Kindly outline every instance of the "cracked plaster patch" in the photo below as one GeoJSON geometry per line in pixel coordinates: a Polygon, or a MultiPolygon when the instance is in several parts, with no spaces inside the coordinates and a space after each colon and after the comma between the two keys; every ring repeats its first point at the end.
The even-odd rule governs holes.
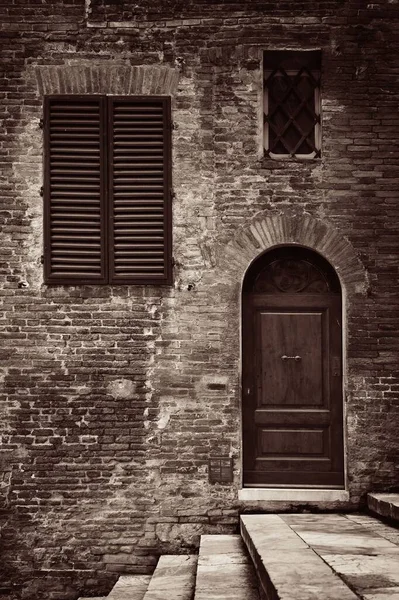
{"type": "Polygon", "coordinates": [[[108,393],[115,399],[129,399],[133,397],[135,393],[136,389],[136,383],[130,380],[124,379],[120,379],[112,381],[108,384],[107,389],[108,393]]]}
{"type": "Polygon", "coordinates": [[[171,409],[170,409],[166,407],[161,407],[158,420],[157,421],[157,425],[158,429],[165,429],[167,426],[171,417],[172,413],[171,409]]]}

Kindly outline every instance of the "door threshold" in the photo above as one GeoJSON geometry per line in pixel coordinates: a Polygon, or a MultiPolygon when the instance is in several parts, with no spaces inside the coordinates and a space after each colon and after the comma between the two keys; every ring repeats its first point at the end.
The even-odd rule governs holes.
{"type": "Polygon", "coordinates": [[[344,502],[349,501],[350,497],[348,490],[338,489],[331,489],[281,488],[252,488],[243,488],[238,491],[238,499],[242,501],[261,501],[302,502],[344,502]]]}

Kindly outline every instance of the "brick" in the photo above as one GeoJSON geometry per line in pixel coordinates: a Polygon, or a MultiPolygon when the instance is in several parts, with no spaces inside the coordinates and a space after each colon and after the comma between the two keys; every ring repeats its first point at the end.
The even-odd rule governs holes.
{"type": "Polygon", "coordinates": [[[118,574],[151,572],[160,553],[191,552],[203,533],[231,533],[238,523],[238,514],[249,507],[236,500],[240,481],[240,286],[248,264],[269,246],[294,241],[318,250],[336,267],[344,285],[346,301],[346,396],[349,508],[357,508],[368,490],[383,491],[397,484],[398,328],[398,161],[397,74],[390,57],[397,55],[396,3],[378,3],[378,8],[364,10],[360,3],[335,0],[295,3],[280,0],[266,9],[262,0],[241,3],[145,0],[139,3],[90,0],[47,1],[16,0],[2,3],[2,66],[0,81],[0,273],[1,405],[0,494],[4,582],[24,584],[23,597],[73,600],[80,595],[106,595],[118,574]],[[42,132],[39,126],[44,93],[77,93],[171,94],[173,115],[173,184],[176,194],[173,207],[175,274],[174,287],[138,286],[44,286],[42,268],[42,132]],[[259,121],[262,53],[264,48],[309,48],[309,43],[323,52],[322,89],[323,146],[320,160],[273,160],[263,156],[259,121]],[[207,468],[209,456],[228,455],[233,451],[235,482],[222,486],[209,484],[207,468]]]}

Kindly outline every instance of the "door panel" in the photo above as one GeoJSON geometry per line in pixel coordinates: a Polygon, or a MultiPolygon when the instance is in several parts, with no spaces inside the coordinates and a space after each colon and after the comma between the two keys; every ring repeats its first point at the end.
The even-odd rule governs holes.
{"type": "Polygon", "coordinates": [[[247,294],[243,303],[244,344],[243,349],[243,382],[244,386],[243,411],[244,485],[269,486],[343,487],[343,443],[341,353],[341,302],[339,294],[297,295],[285,294],[272,296],[265,294],[247,294]]]}
{"type": "Polygon", "coordinates": [[[315,406],[323,404],[322,323],[323,316],[322,312],[308,313],[282,312],[271,312],[257,311],[257,328],[260,337],[257,341],[257,349],[261,379],[258,399],[261,406],[289,406],[294,407],[315,406]]]}
{"type": "Polygon", "coordinates": [[[260,437],[259,442],[259,447],[262,455],[269,455],[286,457],[294,454],[298,456],[322,456],[324,447],[324,433],[323,429],[286,429],[280,428],[276,429],[268,428],[259,430],[260,437]]]}

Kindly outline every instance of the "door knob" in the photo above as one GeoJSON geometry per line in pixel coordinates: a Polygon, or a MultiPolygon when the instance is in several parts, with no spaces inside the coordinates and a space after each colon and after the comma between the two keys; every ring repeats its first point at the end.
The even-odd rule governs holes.
{"type": "Polygon", "coordinates": [[[297,362],[301,360],[301,356],[298,355],[294,356],[290,356],[285,355],[281,356],[281,358],[283,361],[292,360],[298,361],[297,362]]]}

